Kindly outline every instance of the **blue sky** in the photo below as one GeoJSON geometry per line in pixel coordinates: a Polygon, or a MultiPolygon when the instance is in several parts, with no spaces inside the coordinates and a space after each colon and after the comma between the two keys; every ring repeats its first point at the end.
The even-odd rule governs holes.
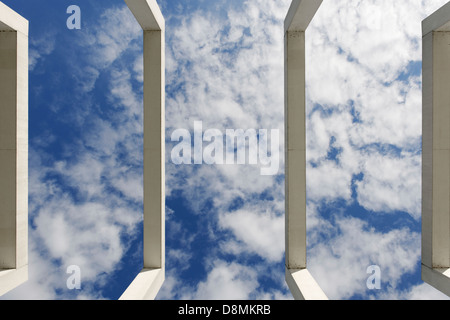
{"type": "MultiPolygon", "coordinates": [[[[447,298],[420,280],[421,126],[421,20],[445,4],[445,0],[351,1],[324,1],[308,30],[307,39],[307,125],[308,267],[330,299],[442,299],[447,298]],[[371,265],[380,266],[382,286],[380,290],[368,290],[366,269],[371,265]]],[[[117,299],[142,268],[142,32],[123,1],[3,0],[6,4],[30,21],[30,207],[30,280],[5,296],[1,299],[117,299]],[[81,7],[82,25],[81,30],[68,30],[66,8],[73,3],[81,7]],[[81,266],[82,290],[68,290],[66,268],[71,265],[81,266]]],[[[292,299],[284,279],[284,166],[283,151],[279,174],[262,177],[258,165],[175,165],[170,161],[171,133],[180,127],[193,131],[194,121],[203,121],[203,129],[277,129],[284,132],[284,58],[283,21],[291,1],[255,0],[212,1],[198,0],[188,1],[160,0],[159,4],[166,20],[166,135],[167,157],[166,180],[166,280],[157,299],[292,299]]]]}

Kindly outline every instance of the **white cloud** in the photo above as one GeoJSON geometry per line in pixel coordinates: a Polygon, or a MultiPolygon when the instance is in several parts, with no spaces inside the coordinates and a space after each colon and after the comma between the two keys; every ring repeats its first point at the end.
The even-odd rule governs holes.
{"type": "Polygon", "coordinates": [[[53,201],[38,213],[40,214],[34,219],[37,234],[41,239],[50,256],[56,259],[61,259],[62,266],[77,265],[82,269],[84,281],[95,281],[100,274],[113,271],[123,255],[125,248],[125,244],[121,243],[121,233],[126,230],[118,223],[137,223],[128,219],[122,222],[124,210],[111,211],[111,208],[95,203],[89,203],[82,205],[76,205],[67,200],[53,201]]]}
{"type": "MultiPolygon", "coordinates": [[[[226,213],[219,215],[219,225],[221,228],[230,229],[238,241],[242,242],[244,245],[240,245],[244,250],[243,254],[247,252],[259,255],[272,262],[279,262],[283,259],[284,249],[284,216],[277,216],[268,211],[259,213],[244,209],[230,213],[226,213]]],[[[231,241],[227,241],[221,246],[225,252],[229,251],[237,253],[243,253],[237,251],[239,247],[231,241]]]]}
{"type": "MultiPolygon", "coordinates": [[[[162,288],[156,299],[173,299],[173,297],[183,300],[247,300],[253,297],[259,286],[258,277],[258,273],[256,269],[237,263],[228,263],[221,260],[217,260],[210,266],[208,275],[205,280],[198,283],[192,286],[181,282],[174,274],[170,272],[162,288]]],[[[282,296],[279,292],[275,293],[282,296]]]]}
{"type": "Polygon", "coordinates": [[[55,32],[48,32],[50,33],[43,34],[38,37],[32,37],[29,41],[29,71],[31,72],[35,71],[35,69],[39,61],[43,59],[54,51],[55,47],[55,32]]]}
{"type": "Polygon", "coordinates": [[[308,189],[310,199],[314,201],[342,199],[349,200],[352,193],[352,179],[354,175],[363,174],[363,180],[356,183],[357,199],[360,205],[374,212],[406,211],[417,220],[420,215],[420,187],[421,91],[420,76],[416,74],[397,81],[399,76],[407,72],[412,61],[419,67],[421,60],[421,20],[445,3],[445,1],[424,2],[416,1],[393,2],[385,1],[355,1],[336,1],[323,3],[308,30],[307,37],[307,93],[309,104],[307,133],[308,141],[308,159],[314,166],[308,168],[308,189]],[[335,138],[334,147],[341,148],[336,162],[326,159],[329,150],[331,137],[335,138]],[[386,151],[386,147],[399,150],[398,156],[386,151]],[[316,104],[322,105],[322,109],[312,108],[316,104]]]}
{"type": "Polygon", "coordinates": [[[419,220],[421,216],[421,156],[405,154],[402,158],[395,158],[374,154],[366,158],[364,162],[364,180],[356,182],[358,195],[358,202],[368,210],[390,212],[398,210],[407,212],[416,219],[419,220]]]}
{"type": "MultiPolygon", "coordinates": [[[[336,218],[334,233],[338,234],[326,242],[317,243],[309,252],[309,269],[330,299],[347,299],[356,294],[367,295],[371,293],[367,289],[366,282],[370,275],[366,273],[368,267],[372,265],[378,265],[381,269],[382,290],[396,289],[403,275],[414,272],[417,262],[420,258],[420,235],[407,229],[396,229],[385,233],[381,233],[369,228],[367,224],[361,220],[353,218],[336,218]]],[[[312,230],[317,233],[321,230],[312,230]]]]}
{"type": "Polygon", "coordinates": [[[274,6],[270,18],[265,16],[260,18],[254,12],[261,12],[258,3],[246,2],[244,6],[246,10],[228,13],[228,20],[219,19],[200,13],[195,13],[192,17],[184,18],[181,26],[168,35],[170,45],[167,51],[168,70],[174,71],[167,78],[169,84],[175,86],[183,84],[183,90],[173,98],[169,97],[167,104],[168,108],[167,113],[168,127],[177,128],[185,128],[193,125],[193,119],[202,120],[205,127],[222,129],[227,128],[279,128],[283,127],[282,111],[283,93],[283,56],[281,26],[272,19],[274,14],[277,18],[281,18],[282,7],[274,6]],[[273,67],[274,62],[279,68],[273,67]]]}
{"type": "Polygon", "coordinates": [[[199,283],[196,291],[190,299],[203,300],[246,300],[250,298],[250,294],[259,286],[257,279],[257,272],[252,268],[234,263],[228,264],[224,262],[217,262],[209,273],[206,281],[199,283]]]}
{"type": "Polygon", "coordinates": [[[138,44],[134,42],[142,35],[141,28],[130,11],[126,6],[107,8],[99,19],[100,23],[98,24],[99,28],[81,29],[80,44],[84,44],[88,50],[89,58],[92,63],[102,68],[109,66],[121,56],[126,50],[139,50],[138,44]]]}

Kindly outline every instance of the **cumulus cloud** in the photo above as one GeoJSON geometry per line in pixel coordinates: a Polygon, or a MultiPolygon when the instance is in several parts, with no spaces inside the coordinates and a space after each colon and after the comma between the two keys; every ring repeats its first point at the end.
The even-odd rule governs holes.
{"type": "Polygon", "coordinates": [[[224,243],[222,249],[225,251],[231,251],[235,253],[243,253],[241,252],[236,252],[235,248],[247,249],[244,252],[256,253],[272,262],[278,262],[283,259],[284,245],[284,216],[274,216],[270,211],[259,213],[253,212],[250,210],[239,210],[235,212],[226,213],[219,216],[219,225],[221,228],[230,229],[233,233],[237,240],[242,242],[245,246],[239,245],[235,246],[231,240],[224,243]]]}
{"type": "Polygon", "coordinates": [[[358,194],[358,200],[360,204],[369,210],[377,212],[389,212],[395,210],[407,212],[411,214],[415,219],[419,220],[421,216],[421,161],[420,156],[407,154],[399,158],[393,158],[376,154],[366,158],[364,162],[364,180],[356,182],[358,194]]]}
{"type": "Polygon", "coordinates": [[[206,281],[199,283],[193,299],[202,300],[208,299],[211,300],[217,299],[232,300],[244,300],[249,299],[251,293],[258,287],[257,274],[255,270],[249,267],[233,263],[228,264],[223,262],[218,262],[209,273],[206,281]]]}
{"type": "Polygon", "coordinates": [[[207,278],[194,285],[184,283],[170,271],[169,275],[157,298],[160,299],[172,299],[175,297],[182,300],[270,300],[274,299],[279,300],[287,300],[291,298],[282,285],[280,280],[284,280],[284,276],[276,280],[281,288],[269,291],[260,286],[261,273],[264,268],[245,265],[237,262],[228,262],[218,259],[209,263],[207,278]]]}
{"type": "Polygon", "coordinates": [[[420,257],[420,234],[414,233],[407,229],[398,229],[385,233],[378,232],[368,227],[366,223],[361,220],[353,218],[337,218],[335,223],[334,232],[338,235],[325,242],[320,242],[311,249],[309,255],[309,265],[311,271],[330,299],[347,299],[357,294],[367,295],[369,291],[366,284],[368,277],[367,268],[372,265],[378,265],[381,270],[381,281],[383,290],[397,287],[403,275],[413,272],[420,257]]]}
{"type": "MultiPolygon", "coordinates": [[[[346,206],[356,203],[373,215],[403,211],[420,221],[420,189],[421,93],[420,75],[421,45],[420,20],[444,4],[444,0],[421,1],[352,0],[323,2],[307,33],[307,124],[309,268],[331,299],[346,299],[356,295],[371,298],[366,286],[366,268],[375,263],[382,268],[383,297],[414,299],[422,296],[437,297],[427,286],[399,287],[403,276],[414,272],[420,257],[420,234],[404,228],[383,232],[346,213],[346,206]],[[328,217],[319,217],[318,208],[325,206],[328,217]],[[334,204],[340,200],[345,204],[337,210],[334,204]]],[[[40,246],[33,246],[29,261],[35,267],[29,282],[20,293],[31,298],[40,290],[46,298],[58,297],[56,291],[64,288],[64,264],[80,264],[88,282],[106,286],[104,273],[116,271],[141,220],[142,182],[142,88],[141,29],[124,5],[104,10],[97,28],[82,30],[77,43],[83,63],[70,69],[78,99],[69,103],[71,127],[80,136],[64,143],[61,157],[46,152],[52,141],[37,138],[31,150],[30,187],[31,239],[40,246]],[[103,96],[102,104],[95,100],[96,93],[103,96]],[[49,277],[44,270],[55,270],[49,277]]],[[[201,120],[205,129],[284,129],[284,60],[283,21],[291,1],[252,0],[243,2],[239,10],[230,9],[225,17],[201,10],[180,18],[167,29],[167,98],[166,102],[167,134],[178,128],[192,129],[195,120],[201,120]]],[[[197,283],[184,283],[183,272],[188,272],[195,255],[193,244],[198,235],[190,233],[176,217],[183,210],[168,208],[168,239],[172,247],[167,246],[167,279],[158,298],[214,299],[289,298],[283,275],[284,231],[284,185],[282,175],[262,177],[257,166],[176,166],[169,162],[166,171],[168,196],[176,197],[205,224],[207,240],[215,245],[201,261],[205,266],[204,277],[197,283]],[[260,262],[256,267],[247,260],[255,255],[260,262]],[[262,283],[273,283],[267,288],[261,288],[262,283]],[[261,275],[269,275],[271,281],[267,282],[261,275]]],[[[99,298],[98,291],[86,290],[77,298],[99,298]]],[[[31,66],[36,65],[39,56],[32,52],[31,66]]],[[[56,46],[40,52],[50,56],[56,46]]],[[[53,105],[56,113],[63,107],[53,105]]]]}
{"type": "MultiPolygon", "coordinates": [[[[167,51],[168,70],[172,71],[167,77],[169,88],[179,88],[167,102],[168,108],[167,113],[168,127],[184,128],[193,126],[192,119],[202,120],[205,127],[222,129],[227,128],[282,128],[283,94],[283,50],[280,24],[276,21],[282,20],[283,6],[270,5],[272,10],[269,15],[259,16],[261,3],[245,2],[243,6],[244,10],[228,12],[228,19],[218,19],[205,12],[197,12],[191,17],[183,17],[181,26],[168,34],[169,46],[167,51]],[[274,68],[274,63],[281,68],[274,68]]],[[[266,10],[268,4],[264,3],[266,10]]]]}
{"type": "Polygon", "coordinates": [[[352,195],[352,181],[355,175],[362,175],[362,180],[356,183],[357,201],[367,209],[376,212],[386,212],[405,211],[417,220],[420,216],[421,126],[421,91],[420,74],[421,52],[421,20],[445,3],[442,1],[425,2],[415,1],[396,3],[385,1],[355,1],[346,2],[338,1],[322,4],[307,33],[307,93],[309,104],[307,126],[308,148],[308,160],[312,166],[308,168],[308,188],[310,199],[316,201],[322,198],[329,200],[345,199],[349,201],[352,195]],[[330,159],[331,147],[340,152],[330,159]]]}

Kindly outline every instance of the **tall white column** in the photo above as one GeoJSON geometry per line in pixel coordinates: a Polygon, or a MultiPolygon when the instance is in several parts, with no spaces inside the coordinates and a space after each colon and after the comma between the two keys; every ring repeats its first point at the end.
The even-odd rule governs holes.
{"type": "Polygon", "coordinates": [[[15,288],[28,280],[28,21],[1,2],[0,3],[0,154],[0,296],[15,288]]]}
{"type": "Polygon", "coordinates": [[[165,23],[161,12],[155,0],[125,0],[129,8],[143,29],[144,45],[144,157],[144,255],[143,269],[119,299],[123,300],[151,300],[155,298],[164,281],[165,275],[165,28],[165,23]]]}
{"type": "Polygon", "coordinates": [[[286,281],[295,299],[304,300],[323,300],[327,298],[320,287],[311,275],[307,269],[306,213],[306,140],[305,107],[306,103],[305,90],[305,31],[322,3],[322,0],[293,0],[285,21],[285,151],[285,202],[286,272],[286,281]]]}
{"type": "Polygon", "coordinates": [[[450,143],[450,2],[423,21],[422,25],[423,33],[423,157],[422,164],[423,168],[422,191],[422,279],[446,294],[450,296],[450,143]]]}

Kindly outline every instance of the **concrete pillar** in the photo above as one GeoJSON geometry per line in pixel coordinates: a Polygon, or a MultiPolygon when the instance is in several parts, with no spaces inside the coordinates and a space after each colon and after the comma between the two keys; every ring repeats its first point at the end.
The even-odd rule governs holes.
{"type": "Polygon", "coordinates": [[[305,106],[306,102],[305,93],[305,31],[322,3],[322,0],[293,0],[285,21],[285,162],[285,226],[286,248],[286,281],[295,299],[304,300],[308,299],[317,300],[328,299],[307,269],[306,242],[306,127],[305,106]]]}
{"type": "Polygon", "coordinates": [[[119,300],[151,300],[155,298],[164,281],[165,275],[165,29],[165,23],[161,12],[155,0],[125,0],[129,8],[143,29],[144,45],[144,254],[143,269],[122,295],[119,300]]]}
{"type": "Polygon", "coordinates": [[[450,38],[450,2],[423,21],[422,25],[423,33],[423,159],[422,164],[423,168],[422,189],[422,276],[423,280],[450,296],[450,173],[450,38]]]}
{"type": "Polygon", "coordinates": [[[291,269],[299,269],[306,268],[306,146],[305,111],[305,31],[292,31],[286,33],[285,39],[286,53],[285,73],[286,81],[285,109],[286,169],[285,175],[286,191],[286,234],[286,265],[291,269]]]}
{"type": "Polygon", "coordinates": [[[165,40],[163,31],[144,31],[144,264],[145,268],[163,268],[164,264],[164,255],[165,239],[164,235],[165,225],[165,148],[165,117],[164,98],[165,94],[164,79],[165,74],[164,65],[164,56],[165,40]]]}
{"type": "Polygon", "coordinates": [[[0,2],[0,150],[0,296],[28,280],[28,21],[0,2]]]}

